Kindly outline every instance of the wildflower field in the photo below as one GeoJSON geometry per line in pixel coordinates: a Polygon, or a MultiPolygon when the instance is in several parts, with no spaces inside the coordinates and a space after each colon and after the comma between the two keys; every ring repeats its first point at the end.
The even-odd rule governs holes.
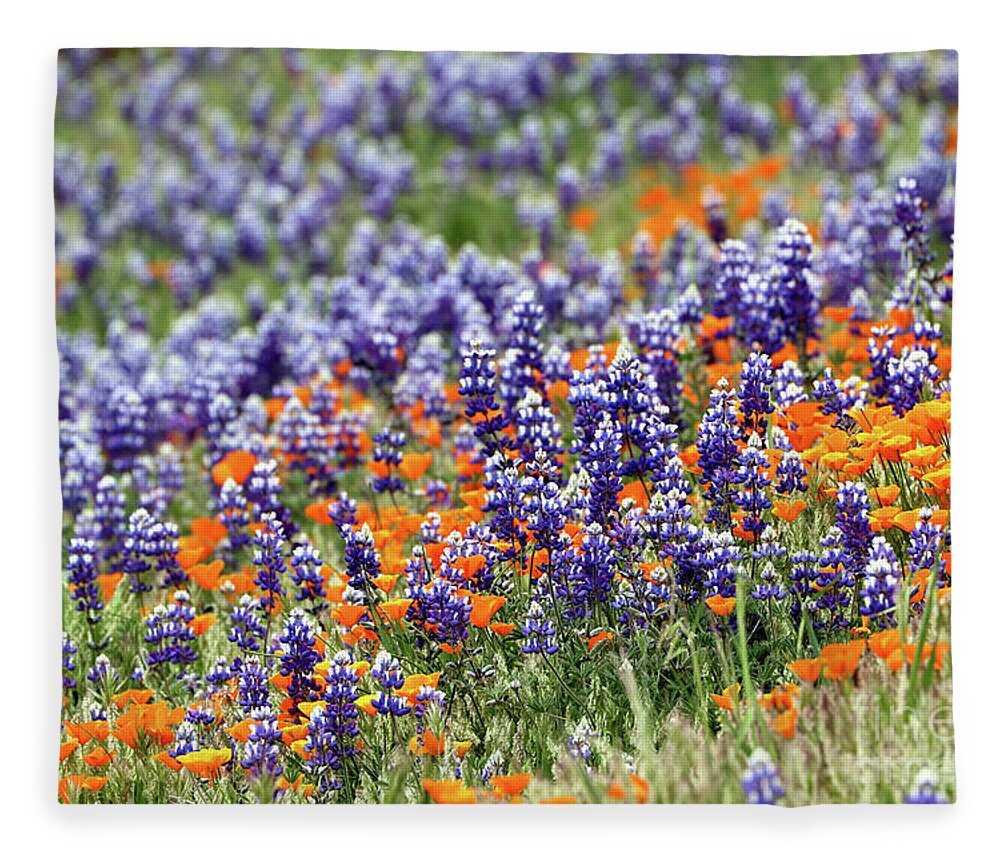
{"type": "Polygon", "coordinates": [[[958,58],[951,52],[802,58],[197,49],[61,51],[54,169],[62,518],[62,701],[58,796],[63,803],[949,803],[955,799],[951,706],[950,368],[958,58]]]}

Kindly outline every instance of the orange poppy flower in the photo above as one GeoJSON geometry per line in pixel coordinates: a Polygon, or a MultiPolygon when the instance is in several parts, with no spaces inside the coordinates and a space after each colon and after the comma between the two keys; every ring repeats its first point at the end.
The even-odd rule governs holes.
{"type": "Polygon", "coordinates": [[[479,628],[487,627],[496,613],[506,602],[506,598],[501,596],[476,594],[470,594],[468,597],[472,604],[472,611],[470,615],[470,623],[479,628]]]}
{"type": "Polygon", "coordinates": [[[183,769],[183,766],[179,763],[175,757],[170,755],[168,751],[164,750],[151,757],[153,760],[163,764],[174,771],[179,771],[183,769]]]}
{"type": "Polygon", "coordinates": [[[216,623],[216,616],[214,612],[198,614],[189,624],[192,631],[196,636],[201,636],[211,628],[216,623]]]}
{"type": "Polygon", "coordinates": [[[773,510],[774,514],[780,519],[786,522],[791,522],[797,518],[806,508],[806,502],[802,499],[798,499],[788,502],[778,499],[774,501],[773,510]]]}
{"type": "Polygon", "coordinates": [[[81,723],[74,723],[70,722],[64,723],[64,728],[69,736],[81,744],[85,744],[91,740],[96,740],[102,743],[109,737],[110,725],[106,720],[94,720],[81,723]]]}
{"type": "Polygon", "coordinates": [[[429,452],[423,453],[409,452],[403,455],[402,461],[399,466],[399,470],[408,480],[415,481],[422,477],[432,463],[433,455],[429,452]]]}
{"type": "Polygon", "coordinates": [[[602,643],[605,642],[611,642],[614,638],[614,634],[607,631],[601,631],[588,639],[588,650],[592,651],[602,643]]]}
{"type": "Polygon", "coordinates": [[[67,758],[80,746],[80,742],[75,738],[71,738],[70,740],[60,745],[59,761],[62,762],[67,758]]]}
{"type": "Polygon", "coordinates": [[[101,588],[103,600],[105,604],[109,603],[124,575],[119,572],[111,572],[113,573],[99,574],[97,579],[98,583],[101,588]]]}
{"type": "Polygon", "coordinates": [[[382,574],[373,579],[372,582],[377,588],[387,594],[391,592],[395,586],[400,576],[396,574],[382,574]]]}
{"type": "Polygon", "coordinates": [[[721,709],[733,712],[737,700],[742,686],[738,682],[726,688],[722,694],[710,694],[710,697],[717,706],[721,709]]]}
{"type": "Polygon", "coordinates": [[[474,789],[466,785],[460,780],[446,780],[424,779],[421,784],[425,792],[438,804],[469,804],[476,803],[476,795],[474,789]]]}
{"type": "Polygon", "coordinates": [[[828,644],[821,649],[820,655],[823,660],[823,676],[832,681],[839,681],[853,675],[857,668],[860,658],[866,647],[866,641],[862,638],[846,643],[828,644]]]}
{"type": "Polygon", "coordinates": [[[797,710],[793,707],[779,714],[772,722],[772,727],[776,733],[787,739],[792,739],[795,735],[797,723],[797,710]]]}
{"type": "Polygon", "coordinates": [[[154,691],[150,689],[131,689],[123,692],[112,697],[112,701],[118,710],[124,710],[130,703],[147,704],[152,698],[154,691]]]}
{"type": "Polygon", "coordinates": [[[519,795],[526,789],[532,778],[531,773],[515,773],[517,774],[499,775],[494,776],[491,781],[495,789],[500,793],[508,797],[513,797],[519,795]]]}
{"type": "Polygon", "coordinates": [[[731,614],[735,608],[736,604],[736,597],[724,597],[717,594],[711,596],[705,600],[705,603],[712,612],[719,616],[727,616],[731,614]]]}
{"type": "Polygon", "coordinates": [[[573,228],[582,232],[587,232],[594,226],[597,216],[596,210],[592,207],[581,207],[574,210],[571,214],[569,218],[570,223],[573,228]]]}
{"type": "Polygon", "coordinates": [[[218,776],[223,766],[231,760],[233,752],[229,749],[204,749],[176,757],[179,762],[185,768],[197,776],[204,779],[212,779],[218,776]]]}
{"type": "Polygon", "coordinates": [[[399,599],[383,602],[377,605],[376,611],[380,618],[389,623],[401,621],[405,617],[407,612],[413,601],[407,597],[399,599]]]}
{"type": "Polygon", "coordinates": [[[874,654],[880,658],[885,659],[895,651],[901,647],[901,635],[898,628],[891,628],[871,635],[868,640],[869,648],[874,654]]]}
{"type": "Polygon", "coordinates": [[[823,658],[815,658],[813,659],[798,659],[787,664],[787,668],[794,674],[802,680],[808,683],[817,683],[823,668],[823,658]]]}
{"type": "Polygon", "coordinates": [[[398,690],[398,695],[413,702],[421,687],[426,686],[436,688],[440,680],[441,673],[438,672],[430,674],[417,674],[405,676],[403,686],[398,690]]]}
{"type": "MultiPolygon", "coordinates": [[[[631,798],[633,802],[643,804],[647,802],[649,795],[649,785],[647,781],[634,773],[629,776],[629,785],[628,789],[631,793],[631,798]]],[[[611,783],[608,790],[608,797],[614,800],[622,801],[626,801],[628,798],[625,786],[616,781],[611,783]]]]}
{"type": "Polygon", "coordinates": [[[899,486],[892,484],[891,485],[879,486],[872,489],[872,496],[879,505],[885,507],[893,505],[899,496],[901,491],[899,486]]]}
{"type": "Polygon", "coordinates": [[[513,632],[516,627],[516,624],[501,622],[494,622],[489,625],[490,630],[500,636],[506,636],[513,632]]]}
{"type": "MultiPolygon", "coordinates": [[[[210,551],[208,547],[199,542],[188,548],[182,548],[176,553],[175,558],[179,566],[184,570],[190,572],[190,569],[207,556],[210,551]]],[[[180,547],[181,543],[179,540],[178,544],[180,547]]],[[[194,541],[198,541],[195,537],[194,541]]]]}
{"type": "Polygon", "coordinates": [[[239,450],[229,453],[213,466],[211,472],[214,483],[218,486],[222,486],[230,478],[238,484],[244,484],[249,477],[257,463],[257,457],[249,451],[239,450]]]}
{"type": "Polygon", "coordinates": [[[102,746],[98,746],[90,752],[82,757],[87,766],[98,768],[104,767],[111,763],[114,753],[110,753],[102,746]]]}
{"type": "Polygon", "coordinates": [[[445,740],[444,735],[435,735],[430,729],[426,729],[421,740],[415,736],[411,738],[408,744],[408,750],[412,753],[419,755],[427,754],[433,756],[441,755],[444,751],[445,747],[445,740]]]}
{"type": "Polygon", "coordinates": [[[330,504],[335,500],[332,499],[323,499],[323,500],[311,503],[305,507],[305,515],[311,520],[321,525],[331,525],[333,522],[330,517],[328,512],[330,504]]]}
{"type": "Polygon", "coordinates": [[[246,718],[233,726],[225,730],[232,738],[242,743],[247,743],[252,729],[259,721],[250,718],[246,718]]]}
{"type": "Polygon", "coordinates": [[[368,609],[364,606],[346,605],[334,607],[331,612],[332,617],[341,624],[349,628],[354,627],[365,613],[368,609]]]}

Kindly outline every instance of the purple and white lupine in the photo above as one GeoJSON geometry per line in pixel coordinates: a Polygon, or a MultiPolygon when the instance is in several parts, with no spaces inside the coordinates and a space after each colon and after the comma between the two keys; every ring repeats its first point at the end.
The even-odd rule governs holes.
{"type": "Polygon", "coordinates": [[[293,550],[290,564],[291,568],[291,581],[299,588],[294,596],[297,601],[311,601],[314,612],[323,606],[325,581],[321,571],[323,564],[322,560],[317,551],[308,543],[296,546],[293,550]]]}
{"type": "Polygon", "coordinates": [[[377,654],[371,668],[371,676],[379,686],[379,690],[372,700],[372,704],[379,713],[384,715],[388,714],[397,717],[404,716],[410,712],[411,708],[407,701],[395,692],[403,686],[404,678],[399,661],[388,652],[383,650],[377,654]]]}
{"type": "Polygon", "coordinates": [[[773,506],[767,490],[772,483],[767,474],[770,462],[763,452],[761,438],[754,432],[750,437],[746,447],[739,454],[736,482],[740,487],[733,500],[744,515],[741,524],[742,528],[751,533],[756,541],[767,526],[763,516],[773,506]]]}
{"type": "Polygon", "coordinates": [[[238,696],[237,701],[244,716],[248,718],[261,711],[270,709],[270,683],[259,656],[253,655],[241,661],[236,676],[238,680],[238,696]]]}
{"type": "Polygon", "coordinates": [[[263,527],[255,531],[253,539],[253,562],[255,569],[254,582],[261,594],[260,603],[265,613],[270,613],[279,603],[280,598],[286,594],[282,578],[288,569],[284,554],[284,529],[276,514],[272,511],[262,514],[261,522],[263,527]]]}
{"type": "Polygon", "coordinates": [[[907,804],[946,804],[950,802],[947,797],[939,788],[939,781],[937,775],[932,769],[924,768],[917,774],[910,792],[904,796],[903,802],[907,804]]]}
{"type": "Polygon", "coordinates": [[[240,650],[253,652],[257,650],[266,635],[266,626],[263,620],[266,614],[260,599],[248,594],[243,594],[230,614],[231,630],[228,639],[237,646],[240,650]]]}
{"type": "Polygon", "coordinates": [[[316,788],[321,796],[341,789],[345,786],[344,771],[349,761],[360,754],[356,740],[361,731],[358,726],[357,691],[357,675],[351,665],[352,660],[348,651],[338,651],[331,660],[330,668],[325,678],[326,686],[321,705],[312,711],[308,727],[308,736],[304,749],[310,754],[308,769],[315,779],[316,788]]]}
{"type": "Polygon", "coordinates": [[[786,338],[798,346],[801,355],[805,356],[808,339],[817,336],[819,304],[811,266],[813,240],[807,228],[798,220],[791,218],[784,222],[778,233],[777,244],[778,282],[782,313],[786,326],[786,338]]]}
{"type": "Polygon", "coordinates": [[[315,649],[316,641],[316,629],[301,609],[296,608],[291,611],[279,637],[281,648],[279,674],[290,679],[287,688],[287,695],[297,704],[317,700],[319,687],[313,676],[313,670],[321,658],[315,649]]]}
{"type": "Polygon", "coordinates": [[[195,611],[190,602],[190,596],[185,591],[178,591],[174,594],[172,603],[156,605],[146,620],[146,633],[143,638],[147,646],[147,664],[152,668],[170,665],[175,665],[181,669],[197,659],[197,654],[190,645],[196,638],[190,625],[195,616],[195,611]]]}
{"type": "Polygon", "coordinates": [[[504,450],[502,431],[508,425],[497,399],[495,350],[485,348],[474,340],[462,356],[462,371],[459,381],[459,393],[466,401],[464,413],[474,424],[475,435],[479,439],[484,459],[504,450]]]}
{"type": "Polygon", "coordinates": [[[698,429],[696,445],[699,455],[699,465],[702,470],[699,479],[704,488],[703,494],[711,505],[705,519],[707,523],[727,529],[731,527],[731,515],[735,507],[739,480],[738,443],[742,436],[738,422],[736,407],[736,396],[724,378],[711,393],[708,408],[698,429]]]}
{"type": "Polygon", "coordinates": [[[861,585],[859,613],[867,617],[872,625],[878,627],[893,626],[894,620],[890,613],[895,608],[899,589],[902,579],[902,573],[896,554],[884,536],[876,535],[872,540],[864,570],[861,585]]]}
{"type": "Polygon", "coordinates": [[[769,754],[764,749],[756,749],[750,754],[741,782],[742,787],[748,803],[773,805],[786,794],[777,769],[769,754]]]}
{"type": "Polygon", "coordinates": [[[556,640],[556,629],[554,624],[547,619],[540,603],[533,601],[529,607],[525,620],[521,628],[521,633],[524,640],[521,649],[525,654],[539,654],[552,655],[559,651],[559,646],[556,640]]]}
{"type": "Polygon", "coordinates": [[[95,559],[96,555],[96,547],[93,541],[74,537],[70,542],[66,567],[70,596],[76,610],[85,614],[88,624],[93,625],[99,623],[104,605],[101,593],[97,583],[98,571],[95,559]]]}

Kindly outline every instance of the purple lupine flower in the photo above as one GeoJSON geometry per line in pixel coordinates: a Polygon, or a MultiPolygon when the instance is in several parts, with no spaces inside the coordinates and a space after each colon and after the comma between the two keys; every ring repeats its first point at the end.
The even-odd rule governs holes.
{"type": "Polygon", "coordinates": [[[77,680],[73,677],[77,667],[74,657],[78,652],[78,648],[68,634],[63,633],[61,650],[62,670],[62,685],[64,691],[75,689],[77,685],[77,680]]]}
{"type": "Polygon", "coordinates": [[[772,503],[766,491],[772,482],[766,475],[771,464],[763,452],[760,438],[755,432],[750,438],[746,448],[739,454],[736,481],[741,486],[734,499],[735,503],[744,513],[742,528],[752,533],[755,541],[765,529],[766,524],[762,517],[772,507],[772,503]]]}
{"type": "Polygon", "coordinates": [[[945,794],[939,790],[937,774],[932,770],[926,767],[917,774],[910,792],[904,798],[904,804],[945,804],[949,802],[945,794]]]}
{"type": "Polygon", "coordinates": [[[785,494],[808,491],[808,484],[807,473],[800,454],[793,450],[787,450],[782,452],[781,458],[776,469],[775,482],[775,488],[777,492],[785,494]]]}
{"type": "Polygon", "coordinates": [[[769,754],[764,749],[756,749],[748,759],[746,769],[741,780],[741,784],[748,803],[772,805],[786,793],[777,770],[769,754]]]}
{"type": "Polygon", "coordinates": [[[250,775],[256,778],[267,777],[273,778],[279,776],[283,769],[280,763],[282,734],[277,725],[277,718],[272,714],[267,714],[252,726],[246,743],[243,756],[240,760],[240,765],[248,771],[250,775]]]}
{"type": "Polygon", "coordinates": [[[348,585],[352,588],[367,592],[372,581],[381,574],[381,558],[375,547],[374,539],[370,528],[366,522],[360,529],[355,529],[348,525],[342,526],[341,533],[345,541],[345,569],[348,585]]]}
{"type": "Polygon", "coordinates": [[[844,536],[840,528],[834,525],[820,541],[823,550],[813,568],[808,569],[804,566],[799,570],[803,575],[811,573],[812,588],[818,593],[807,607],[813,615],[813,626],[817,629],[835,630],[850,627],[850,622],[847,616],[859,576],[854,572],[855,562],[851,553],[844,548],[844,536]]]}
{"type": "Polygon", "coordinates": [[[371,702],[379,713],[397,716],[404,716],[412,710],[406,700],[396,695],[395,691],[402,687],[405,679],[399,662],[388,652],[383,650],[377,654],[371,668],[372,677],[381,688],[371,702]]]}
{"type": "Polygon", "coordinates": [[[143,508],[139,508],[130,516],[122,542],[122,571],[129,579],[130,591],[141,594],[152,590],[153,586],[144,577],[155,569],[164,572],[166,583],[177,585],[186,580],[186,576],[177,563],[176,554],[178,550],[177,527],[171,523],[166,524],[159,521],[143,508]]]}
{"type": "Polygon", "coordinates": [[[773,354],[782,348],[788,335],[783,321],[782,296],[779,283],[771,273],[761,274],[754,272],[740,285],[739,304],[734,325],[739,337],[747,349],[773,354]]]}
{"type": "Polygon", "coordinates": [[[541,336],[546,320],[545,308],[536,302],[532,291],[526,290],[517,296],[509,312],[512,318],[510,343],[503,365],[500,380],[500,395],[508,421],[512,418],[518,405],[531,390],[538,390],[539,378],[542,374],[544,353],[541,336]]]}
{"type": "Polygon", "coordinates": [[[861,482],[848,482],[839,484],[836,499],[836,526],[840,529],[843,549],[848,559],[847,573],[851,576],[852,581],[857,581],[861,575],[867,561],[872,541],[872,532],[869,519],[870,503],[866,485],[861,482]]]}
{"type": "Polygon", "coordinates": [[[319,607],[323,602],[325,596],[324,591],[325,582],[321,572],[323,562],[317,551],[309,543],[294,547],[291,562],[291,580],[299,589],[294,598],[299,601],[309,600],[313,602],[314,609],[319,607]]]}
{"type": "Polygon", "coordinates": [[[491,528],[501,539],[511,543],[512,547],[509,551],[513,557],[526,542],[527,537],[523,529],[517,522],[521,519],[523,491],[520,474],[499,451],[491,456],[484,465],[484,487],[487,491],[486,500],[482,510],[493,514],[490,524],[491,528]]]}
{"type": "Polygon", "coordinates": [[[97,583],[98,571],[95,562],[96,547],[93,541],[74,537],[70,542],[66,568],[71,598],[77,611],[86,613],[87,622],[92,625],[100,622],[100,615],[104,605],[97,583]]]}
{"type": "Polygon", "coordinates": [[[251,542],[251,538],[247,531],[247,527],[250,522],[250,517],[247,509],[248,505],[242,486],[238,484],[231,478],[227,478],[220,491],[216,506],[220,513],[220,520],[227,530],[226,540],[228,548],[233,553],[251,542]]]}
{"type": "Polygon", "coordinates": [[[404,485],[398,471],[403,458],[402,451],[406,443],[405,435],[386,428],[373,436],[374,449],[372,456],[373,462],[380,464],[384,467],[385,475],[375,477],[372,481],[372,491],[378,494],[387,492],[391,494],[404,490],[404,485]]]}
{"type": "Polygon", "coordinates": [[[876,535],[872,540],[864,570],[861,587],[859,612],[870,619],[876,627],[892,626],[893,620],[888,614],[896,606],[897,594],[902,578],[899,562],[894,551],[882,535],[876,535]]]}
{"type": "Polygon", "coordinates": [[[351,657],[347,651],[340,651],[331,658],[331,665],[325,679],[327,684],[323,697],[324,704],[311,712],[305,751],[311,754],[307,769],[315,776],[317,790],[322,794],[341,789],[345,784],[343,776],[344,767],[351,758],[361,754],[355,740],[360,732],[357,724],[358,712],[355,702],[358,697],[357,688],[357,676],[351,665],[351,657]]]}
{"type": "Polygon", "coordinates": [[[195,618],[195,610],[190,604],[190,597],[185,591],[177,591],[173,597],[173,603],[157,605],[146,619],[147,632],[143,638],[148,647],[147,662],[150,667],[172,664],[182,668],[196,660],[197,655],[190,645],[196,638],[189,624],[195,618]]]}
{"type": "Polygon", "coordinates": [[[822,401],[821,413],[837,416],[835,426],[848,429],[854,425],[849,413],[864,406],[868,399],[868,385],[855,376],[842,380],[833,377],[830,368],[826,367],[821,378],[814,381],[813,386],[815,399],[822,401]]]}
{"type": "Polygon", "coordinates": [[[269,680],[258,656],[252,655],[240,663],[237,673],[238,683],[238,703],[245,717],[251,717],[256,713],[270,708],[269,680]]]}
{"type": "Polygon", "coordinates": [[[113,469],[118,472],[127,472],[133,467],[138,456],[147,448],[147,432],[148,410],[146,403],[137,391],[126,385],[115,385],[109,393],[106,402],[99,413],[98,433],[103,448],[110,460],[113,469]]]}
{"type": "Polygon", "coordinates": [[[618,506],[618,495],[623,487],[620,454],[623,443],[623,437],[619,424],[605,415],[595,429],[591,446],[586,452],[580,451],[580,466],[588,478],[589,490],[585,523],[607,526],[618,506]]]}
{"type": "Polygon", "coordinates": [[[119,680],[119,675],[106,654],[102,653],[95,658],[93,667],[87,673],[87,680],[102,687],[106,687],[119,680]]]}
{"type": "Polygon", "coordinates": [[[234,670],[232,665],[228,659],[223,656],[219,656],[212,667],[205,674],[205,678],[208,693],[211,694],[222,692],[227,689],[228,681],[234,677],[234,670]]]}
{"type": "Polygon", "coordinates": [[[808,229],[797,219],[787,219],[779,230],[777,244],[778,280],[782,311],[787,327],[787,338],[799,346],[800,355],[805,355],[807,339],[816,336],[819,304],[814,285],[811,264],[813,241],[808,229]]]}
{"type": "Polygon", "coordinates": [[[259,643],[266,635],[266,627],[262,620],[265,612],[260,599],[244,593],[240,598],[238,605],[234,607],[230,614],[231,630],[228,640],[242,650],[253,651],[258,649],[259,643]]]}
{"type": "Polygon", "coordinates": [[[327,513],[333,524],[341,531],[345,525],[351,526],[357,524],[357,503],[346,492],[342,491],[335,499],[331,501],[328,507],[327,513]]]}
{"type": "Polygon", "coordinates": [[[743,560],[743,555],[737,547],[733,535],[728,531],[708,532],[709,546],[705,561],[708,572],[705,584],[709,596],[717,594],[723,597],[735,597],[737,576],[740,575],[740,566],[743,560]]]}
{"type": "Polygon", "coordinates": [[[924,215],[927,205],[918,188],[916,179],[909,177],[901,177],[898,182],[894,203],[894,221],[902,229],[905,243],[914,265],[920,267],[930,262],[933,258],[929,246],[927,226],[924,221],[924,215]]]}
{"type": "Polygon", "coordinates": [[[950,582],[941,553],[945,549],[948,537],[947,532],[931,520],[933,509],[924,508],[919,511],[919,518],[910,534],[910,542],[907,548],[908,568],[911,575],[915,575],[922,570],[927,570],[936,576],[937,587],[946,587],[950,582]]]}
{"type": "Polygon", "coordinates": [[[521,630],[524,641],[522,645],[522,652],[526,654],[554,654],[559,650],[559,646],[555,639],[556,633],[555,625],[545,617],[541,604],[536,601],[532,601],[521,630]]]}
{"type": "Polygon", "coordinates": [[[483,348],[481,344],[475,341],[463,353],[462,373],[459,380],[459,395],[466,399],[465,415],[474,425],[475,435],[480,441],[484,458],[488,458],[498,451],[503,451],[502,432],[508,423],[497,401],[495,350],[483,348]]]}
{"type": "Polygon", "coordinates": [[[702,470],[699,480],[705,488],[704,495],[709,502],[710,508],[706,516],[706,522],[729,529],[731,525],[731,514],[734,508],[738,479],[738,442],[742,435],[739,428],[735,406],[735,394],[724,379],[711,393],[708,408],[698,429],[696,445],[699,455],[699,465],[702,470]]]}
{"type": "Polygon", "coordinates": [[[657,395],[678,427],[683,429],[680,418],[683,384],[677,354],[680,349],[681,337],[680,325],[674,312],[665,309],[648,311],[639,321],[635,335],[636,344],[643,362],[648,366],[654,381],[657,395]]]}
{"type": "Polygon", "coordinates": [[[924,349],[904,347],[900,356],[889,359],[886,375],[887,399],[897,415],[902,416],[920,402],[926,388],[933,385],[940,377],[939,370],[924,349]]]}
{"type": "Polygon", "coordinates": [[[736,316],[739,311],[741,289],[753,270],[753,255],[742,240],[728,239],[722,243],[718,278],[715,284],[715,291],[712,304],[712,313],[719,317],[736,316]]]}
{"type": "Polygon", "coordinates": [[[456,585],[442,578],[435,578],[428,587],[424,588],[418,599],[419,613],[424,623],[425,628],[435,642],[456,646],[468,637],[472,604],[469,598],[458,596],[456,585]]]}
{"type": "Polygon", "coordinates": [[[297,704],[318,699],[319,686],[313,677],[313,669],[321,659],[314,647],[316,643],[316,630],[300,608],[295,608],[291,612],[279,638],[282,645],[279,670],[281,675],[290,679],[287,689],[288,696],[297,704]]]}
{"type": "Polygon", "coordinates": [[[541,451],[552,463],[564,450],[561,441],[561,432],[550,407],[536,390],[529,390],[514,412],[514,422],[517,429],[515,444],[524,460],[530,460],[541,451]]]}
{"type": "Polygon", "coordinates": [[[256,570],[254,581],[261,593],[260,604],[265,613],[271,612],[278,604],[278,599],[286,593],[281,577],[288,568],[283,554],[284,542],[284,532],[282,524],[274,512],[265,512],[260,519],[264,527],[254,532],[253,539],[254,550],[253,560],[256,570]]]}
{"type": "Polygon", "coordinates": [[[755,352],[744,362],[737,392],[744,431],[747,437],[755,433],[764,439],[769,421],[768,416],[775,410],[771,400],[771,389],[773,382],[773,376],[770,355],[755,352]]]}
{"type": "Polygon", "coordinates": [[[94,496],[94,519],[98,527],[97,539],[102,548],[101,557],[110,564],[117,563],[122,551],[122,539],[126,528],[125,513],[126,495],[119,491],[118,483],[114,476],[106,475],[98,481],[94,496]]]}

